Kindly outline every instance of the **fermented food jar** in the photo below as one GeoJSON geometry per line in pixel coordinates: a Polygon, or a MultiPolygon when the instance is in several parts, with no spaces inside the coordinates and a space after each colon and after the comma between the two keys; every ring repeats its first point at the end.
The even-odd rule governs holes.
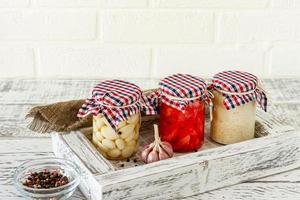
{"type": "Polygon", "coordinates": [[[205,101],[207,101],[206,88],[206,84],[201,78],[185,74],[176,74],[171,76],[167,77],[160,81],[159,85],[160,87],[159,92],[158,105],[160,117],[159,120],[159,132],[162,140],[171,143],[172,147],[175,152],[188,152],[198,150],[203,145],[204,141],[205,110],[205,101]]]}
{"type": "Polygon", "coordinates": [[[137,152],[139,145],[139,131],[141,123],[141,110],[147,110],[146,104],[144,102],[142,96],[142,92],[140,88],[134,84],[119,80],[109,80],[102,82],[92,89],[92,98],[86,100],[86,102],[79,111],[78,116],[83,117],[93,112],[93,137],[92,141],[95,146],[101,153],[105,157],[113,160],[117,160],[129,158],[137,152]]]}
{"type": "Polygon", "coordinates": [[[211,90],[214,96],[213,101],[213,112],[211,126],[211,132],[210,136],[212,140],[222,144],[230,144],[252,139],[255,135],[256,104],[259,104],[262,109],[266,111],[267,105],[267,98],[265,92],[261,89],[258,78],[254,75],[246,72],[236,71],[223,71],[213,76],[211,90]]]}

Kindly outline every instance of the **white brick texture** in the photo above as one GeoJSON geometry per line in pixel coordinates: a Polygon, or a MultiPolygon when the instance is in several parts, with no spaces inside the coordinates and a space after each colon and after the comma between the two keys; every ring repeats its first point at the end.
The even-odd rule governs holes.
{"type": "Polygon", "coordinates": [[[154,7],[171,8],[221,8],[225,9],[230,8],[240,8],[244,9],[261,8],[265,8],[268,4],[269,0],[217,0],[151,0],[154,7]]]}
{"type": "Polygon", "coordinates": [[[45,7],[92,7],[97,6],[103,8],[140,8],[147,7],[148,3],[148,0],[36,0],[38,6],[45,7]]]}
{"type": "Polygon", "coordinates": [[[291,9],[296,8],[294,9],[299,9],[300,7],[300,1],[298,0],[273,0],[272,3],[272,7],[276,8],[291,9]]]}
{"type": "Polygon", "coordinates": [[[287,12],[289,11],[277,11],[273,12],[267,11],[248,11],[250,12],[228,13],[222,14],[219,22],[218,41],[219,42],[231,43],[236,42],[249,42],[247,43],[256,42],[286,40],[290,40],[294,35],[296,29],[295,28],[299,27],[299,23],[297,23],[297,19],[300,18],[298,14],[287,12]]]}
{"type": "Polygon", "coordinates": [[[99,0],[36,0],[36,4],[39,6],[44,7],[88,7],[95,6],[99,5],[99,0]]]}
{"type": "Polygon", "coordinates": [[[143,48],[94,48],[91,47],[87,48],[40,48],[40,67],[38,70],[38,75],[42,77],[54,77],[61,78],[65,77],[80,78],[131,78],[148,78],[150,67],[150,50],[143,48]]]}
{"type": "Polygon", "coordinates": [[[131,79],[148,78],[160,78],[178,72],[196,74],[205,77],[209,77],[221,70],[234,69],[248,71],[265,78],[280,77],[300,77],[300,60],[297,55],[300,48],[300,0],[0,0],[0,78],[127,78],[131,79]]]}
{"type": "Polygon", "coordinates": [[[140,8],[147,7],[148,5],[148,0],[100,0],[100,2],[101,6],[111,8],[140,8]]]}
{"type": "Polygon", "coordinates": [[[286,46],[279,46],[275,47],[272,49],[271,60],[271,74],[277,77],[285,76],[289,77],[292,76],[296,76],[300,77],[300,58],[299,54],[300,50],[300,44],[296,45],[286,46]]]}
{"type": "Polygon", "coordinates": [[[90,39],[94,39],[96,34],[96,13],[92,12],[82,11],[15,11],[0,11],[0,40],[67,40],[84,39],[88,40],[90,39]]]}
{"type": "Polygon", "coordinates": [[[232,48],[223,48],[221,47],[217,48],[164,48],[156,50],[156,58],[154,66],[154,71],[153,76],[156,78],[161,78],[175,72],[188,73],[195,74],[202,77],[211,77],[216,73],[220,71],[231,69],[241,70],[251,72],[256,74],[260,76],[264,75],[260,68],[263,68],[264,60],[264,51],[260,49],[248,50],[232,48]]]}
{"type": "Polygon", "coordinates": [[[4,78],[25,77],[32,77],[35,75],[34,72],[34,58],[33,49],[27,48],[2,48],[1,46],[0,51],[0,78],[4,78]]]}
{"type": "Polygon", "coordinates": [[[104,22],[104,41],[116,43],[120,42],[135,43],[195,43],[210,42],[213,38],[213,28],[214,20],[212,13],[205,12],[185,11],[176,12],[164,11],[113,11],[106,13],[103,20],[104,22]]]}
{"type": "Polygon", "coordinates": [[[15,7],[26,7],[30,5],[30,0],[0,0],[0,8],[15,7]]]}

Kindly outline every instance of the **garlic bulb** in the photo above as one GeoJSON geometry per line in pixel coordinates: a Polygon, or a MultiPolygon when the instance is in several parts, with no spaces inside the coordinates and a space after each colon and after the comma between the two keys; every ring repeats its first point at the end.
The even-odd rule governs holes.
{"type": "Polygon", "coordinates": [[[155,138],[154,142],[150,144],[145,146],[143,152],[142,150],[141,156],[142,160],[146,163],[151,163],[156,161],[163,160],[169,158],[171,158],[173,155],[173,149],[170,143],[166,142],[162,142],[159,136],[158,129],[158,127],[155,123],[154,128],[155,138]]]}

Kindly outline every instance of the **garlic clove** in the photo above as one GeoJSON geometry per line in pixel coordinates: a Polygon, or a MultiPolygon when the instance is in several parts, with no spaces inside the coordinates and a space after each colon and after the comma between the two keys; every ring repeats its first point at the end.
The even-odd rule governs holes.
{"type": "Polygon", "coordinates": [[[101,142],[97,141],[96,143],[97,147],[101,150],[101,154],[103,152],[105,152],[109,151],[109,148],[103,145],[101,142]]]}
{"type": "Polygon", "coordinates": [[[136,124],[138,122],[139,118],[139,114],[136,114],[132,116],[126,121],[131,124],[136,124]]]}
{"type": "Polygon", "coordinates": [[[173,149],[171,144],[167,142],[162,142],[162,149],[170,156],[168,157],[172,157],[174,154],[173,149]]]}
{"type": "Polygon", "coordinates": [[[160,147],[159,146],[159,150],[158,157],[159,155],[159,160],[162,160],[170,158],[170,156],[160,147]]]}
{"type": "Polygon", "coordinates": [[[102,141],[104,139],[101,133],[97,131],[96,132],[95,131],[93,135],[96,137],[97,140],[102,141]]]}
{"type": "Polygon", "coordinates": [[[115,130],[110,127],[106,126],[101,128],[101,132],[105,138],[112,140],[114,140],[118,138],[119,137],[117,133],[116,134],[115,130]]]}
{"type": "Polygon", "coordinates": [[[107,152],[107,153],[110,157],[115,158],[119,157],[121,155],[121,151],[118,149],[113,149],[107,152]]]}
{"type": "Polygon", "coordinates": [[[112,149],[116,148],[115,143],[112,141],[108,139],[103,139],[102,141],[102,145],[109,149],[112,149]]]}
{"type": "Polygon", "coordinates": [[[97,119],[93,122],[95,122],[95,127],[94,125],[95,129],[101,129],[101,126],[102,128],[105,124],[103,120],[103,118],[95,118],[97,119]]]}
{"type": "Polygon", "coordinates": [[[143,150],[141,154],[141,158],[143,161],[143,162],[147,163],[148,154],[149,154],[152,149],[150,146],[151,145],[146,145],[143,150]]]}
{"type": "Polygon", "coordinates": [[[124,139],[128,137],[132,134],[133,134],[134,126],[133,124],[128,124],[130,125],[127,125],[121,128],[121,129],[118,131],[122,134],[120,135],[122,139],[124,139]]]}
{"type": "Polygon", "coordinates": [[[159,160],[158,152],[157,152],[154,150],[150,151],[150,152],[147,157],[147,163],[150,163],[155,162],[159,160]]]}
{"type": "Polygon", "coordinates": [[[130,142],[130,141],[134,140],[134,132],[132,132],[125,140],[126,142],[130,142]]]}
{"type": "Polygon", "coordinates": [[[126,146],[122,151],[122,157],[127,158],[131,156],[134,152],[135,148],[134,150],[134,147],[130,146],[126,146]]]}
{"type": "Polygon", "coordinates": [[[124,140],[119,138],[119,139],[116,140],[115,143],[117,147],[117,148],[121,150],[125,148],[125,144],[124,140]]]}

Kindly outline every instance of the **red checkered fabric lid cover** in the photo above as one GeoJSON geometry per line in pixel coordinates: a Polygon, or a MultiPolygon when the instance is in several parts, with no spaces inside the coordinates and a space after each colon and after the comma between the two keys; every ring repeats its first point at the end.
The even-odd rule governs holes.
{"type": "Polygon", "coordinates": [[[80,109],[77,115],[79,117],[84,117],[92,113],[95,116],[102,113],[114,130],[121,121],[128,121],[129,117],[143,111],[147,114],[151,114],[155,113],[153,109],[144,99],[145,99],[140,88],[134,84],[125,81],[119,80],[106,80],[97,85],[92,89],[92,93],[91,97],[87,99],[80,109]]]}
{"type": "Polygon", "coordinates": [[[250,102],[256,100],[262,109],[265,111],[267,110],[267,97],[265,93],[259,86],[258,78],[254,75],[246,72],[236,71],[223,71],[213,76],[212,85],[209,87],[222,93],[224,97],[224,105],[228,110],[236,108],[236,107],[250,102]]]}
{"type": "Polygon", "coordinates": [[[152,99],[152,105],[157,105],[153,107],[157,107],[158,103],[158,99],[164,103],[170,106],[179,110],[184,110],[187,105],[193,102],[197,99],[201,99],[210,103],[211,105],[211,102],[206,93],[206,89],[207,85],[206,85],[205,81],[198,77],[193,76],[186,74],[175,74],[170,76],[169,76],[160,81],[159,86],[160,86],[160,90],[154,94],[150,95],[149,98],[152,99]]]}

